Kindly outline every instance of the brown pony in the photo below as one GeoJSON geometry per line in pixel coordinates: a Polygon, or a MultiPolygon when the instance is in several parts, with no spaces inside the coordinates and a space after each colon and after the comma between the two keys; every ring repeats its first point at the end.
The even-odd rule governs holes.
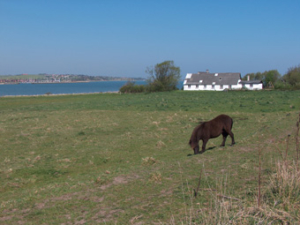
{"type": "Polygon", "coordinates": [[[223,137],[223,141],[221,145],[221,146],[225,146],[225,142],[228,135],[230,135],[230,136],[232,140],[232,144],[231,145],[235,144],[234,138],[234,134],[231,131],[233,123],[233,122],[232,118],[226,115],[222,114],[211,120],[206,122],[202,122],[201,124],[194,128],[193,132],[190,139],[189,144],[194,151],[194,155],[199,153],[199,141],[201,140],[203,141],[202,150],[200,153],[204,153],[205,152],[205,148],[207,143],[210,138],[215,138],[221,135],[222,133],[223,137]]]}

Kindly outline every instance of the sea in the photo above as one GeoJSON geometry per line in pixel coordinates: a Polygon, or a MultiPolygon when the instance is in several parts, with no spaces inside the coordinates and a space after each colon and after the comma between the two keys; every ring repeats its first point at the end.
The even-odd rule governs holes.
{"type": "MultiPolygon", "coordinates": [[[[0,85],[0,96],[34,96],[38,95],[61,94],[78,94],[97,93],[114,92],[118,92],[120,88],[129,81],[100,81],[98,82],[88,82],[66,83],[30,83],[10,84],[6,84],[0,85]]],[[[135,81],[134,83],[138,85],[142,85],[146,84],[146,81],[135,81]]],[[[177,88],[181,88],[182,86],[181,81],[177,88]]]]}

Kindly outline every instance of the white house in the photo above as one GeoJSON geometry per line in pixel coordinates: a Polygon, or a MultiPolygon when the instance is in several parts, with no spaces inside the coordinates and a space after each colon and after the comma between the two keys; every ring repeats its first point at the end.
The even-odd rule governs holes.
{"type": "Polygon", "coordinates": [[[183,89],[186,90],[193,90],[191,91],[200,90],[207,90],[222,91],[226,89],[239,89],[246,88],[250,90],[255,90],[262,89],[262,82],[260,81],[242,81],[241,78],[241,74],[239,73],[209,73],[209,71],[205,71],[207,72],[189,73],[187,74],[185,80],[183,84],[183,89]]]}
{"type": "Polygon", "coordinates": [[[239,83],[243,86],[241,87],[249,90],[261,90],[263,89],[263,85],[262,81],[258,80],[254,80],[250,81],[249,79],[246,81],[242,81],[239,83]]]}

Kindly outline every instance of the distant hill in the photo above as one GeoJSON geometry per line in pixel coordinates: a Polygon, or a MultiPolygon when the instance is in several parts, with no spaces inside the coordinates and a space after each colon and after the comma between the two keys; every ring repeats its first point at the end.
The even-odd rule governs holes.
{"type": "Polygon", "coordinates": [[[98,76],[81,75],[67,74],[20,74],[18,75],[0,75],[0,83],[43,83],[64,82],[82,82],[103,81],[119,81],[126,80],[131,81],[146,80],[143,78],[136,78],[120,77],[98,76]]]}

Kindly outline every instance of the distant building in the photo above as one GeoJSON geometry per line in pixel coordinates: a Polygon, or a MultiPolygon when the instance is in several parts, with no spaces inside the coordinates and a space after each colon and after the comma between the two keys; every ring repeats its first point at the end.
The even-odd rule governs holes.
{"type": "Polygon", "coordinates": [[[248,81],[242,81],[241,78],[241,74],[239,73],[211,73],[207,70],[206,72],[190,73],[187,74],[183,85],[183,89],[185,90],[189,90],[193,91],[198,90],[205,90],[222,91],[226,89],[230,89],[235,90],[239,89],[246,88],[250,90],[259,90],[263,88],[262,83],[262,81],[250,81],[248,78],[248,81]]]}
{"type": "Polygon", "coordinates": [[[263,88],[263,82],[259,80],[251,80],[253,81],[248,80],[246,81],[242,81],[239,83],[243,86],[241,87],[249,90],[262,90],[263,88]]]}

